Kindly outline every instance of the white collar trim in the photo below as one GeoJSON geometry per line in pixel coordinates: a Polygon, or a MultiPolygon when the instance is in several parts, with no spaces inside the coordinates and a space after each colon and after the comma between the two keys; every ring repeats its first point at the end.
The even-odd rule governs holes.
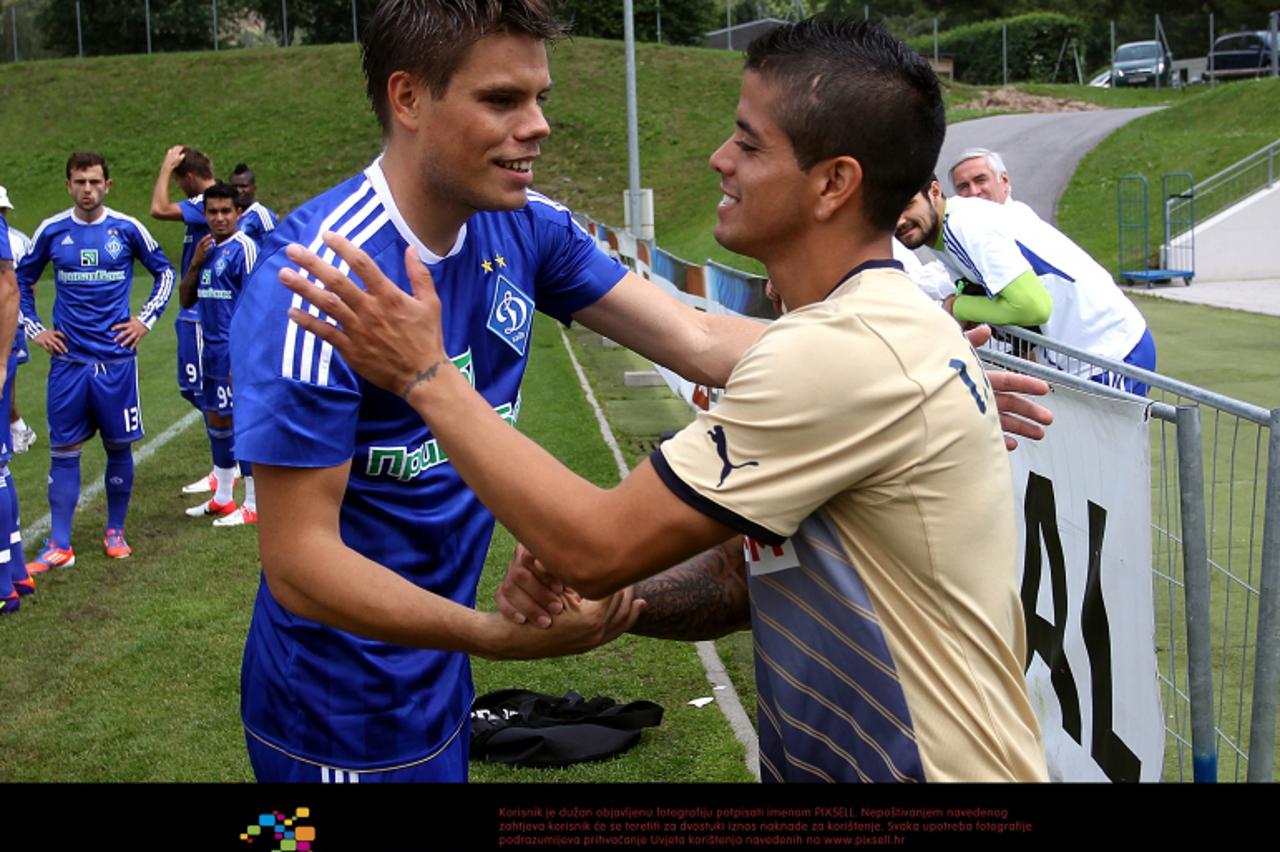
{"type": "Polygon", "coordinates": [[[364,172],[374,191],[400,235],[407,243],[416,248],[422,260],[429,264],[439,263],[445,258],[458,254],[464,246],[467,234],[467,228],[465,222],[460,229],[454,244],[447,254],[442,257],[431,251],[410,229],[397,207],[381,166],[383,156],[379,155],[364,172]]]}
{"type": "Polygon", "coordinates": [[[104,204],[98,218],[92,221],[86,222],[76,215],[76,208],[72,208],[70,212],[70,217],[75,224],[86,226],[96,225],[101,223],[108,217],[108,210],[104,204]]]}

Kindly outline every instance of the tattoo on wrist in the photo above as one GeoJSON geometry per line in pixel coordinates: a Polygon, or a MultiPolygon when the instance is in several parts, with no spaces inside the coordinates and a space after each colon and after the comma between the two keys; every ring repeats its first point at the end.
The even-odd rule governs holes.
{"type": "Polygon", "coordinates": [[[407,400],[408,397],[414,388],[420,384],[433,380],[441,367],[449,362],[449,358],[443,358],[423,370],[418,371],[414,379],[409,382],[401,393],[401,397],[407,400]]]}

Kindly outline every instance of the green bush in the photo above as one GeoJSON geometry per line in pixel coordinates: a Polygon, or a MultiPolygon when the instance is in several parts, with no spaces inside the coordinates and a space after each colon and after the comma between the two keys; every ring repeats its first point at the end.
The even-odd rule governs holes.
{"type": "MultiPolygon", "coordinates": [[[[1002,27],[1008,26],[1008,73],[1010,81],[1047,82],[1051,80],[1064,39],[1082,36],[1086,25],[1080,20],[1056,13],[1041,13],[1037,12],[958,27],[938,35],[940,53],[953,54],[955,61],[955,79],[961,82],[979,84],[999,83],[1003,80],[1002,59],[1002,27]]],[[[932,34],[909,39],[908,45],[926,56],[932,56],[933,42],[932,34]]]]}

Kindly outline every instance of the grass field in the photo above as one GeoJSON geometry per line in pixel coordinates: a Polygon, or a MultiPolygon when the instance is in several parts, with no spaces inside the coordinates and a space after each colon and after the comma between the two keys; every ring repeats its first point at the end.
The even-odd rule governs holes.
{"type": "MultiPolygon", "coordinates": [[[[209,468],[204,430],[193,423],[139,466],[128,530],[137,555],[123,563],[105,560],[97,545],[104,509],[101,497],[80,511],[75,533],[78,565],[48,578],[16,617],[0,620],[0,639],[12,652],[0,660],[0,780],[245,780],[250,777],[238,718],[239,658],[258,574],[253,530],[218,530],[184,517],[178,487],[209,468]]],[[[158,162],[168,145],[185,141],[208,149],[223,173],[239,159],[255,166],[263,202],[282,212],[363,166],[379,147],[378,132],[365,104],[354,47],[331,47],[30,63],[0,66],[0,92],[13,133],[0,134],[0,176],[18,207],[9,221],[30,233],[44,216],[68,206],[61,168],[70,149],[99,148],[111,159],[115,184],[108,204],[144,216],[158,162]],[[290,93],[286,107],[261,109],[245,120],[265,89],[290,93]]],[[[582,659],[475,665],[479,691],[515,686],[656,700],[667,708],[666,722],[623,760],[551,773],[474,767],[474,777],[487,781],[746,780],[739,749],[715,707],[692,708],[688,700],[711,694],[695,655],[688,645],[628,638],[582,659]]],[[[741,64],[735,56],[714,52],[641,46],[639,63],[646,184],[656,189],[660,245],[694,261],[709,256],[746,269],[753,266],[713,245],[709,228],[718,192],[705,158],[728,132],[741,64]]],[[[547,108],[554,132],[539,166],[538,188],[606,222],[620,222],[625,169],[620,45],[584,39],[556,48],[552,66],[557,88],[547,108]]],[[[1261,404],[1276,406],[1280,320],[1142,299],[1138,303],[1161,341],[1161,371],[1261,404]]],[[[552,323],[541,321],[535,334],[520,427],[584,476],[605,484],[617,472],[588,412],[552,323]]],[[[574,341],[632,464],[647,452],[658,432],[681,425],[688,413],[661,390],[623,389],[620,372],[630,356],[579,333],[574,341]]],[[[47,510],[44,488],[48,462],[43,400],[47,358],[38,350],[19,376],[19,405],[42,437],[34,450],[13,462],[27,526],[47,510]]],[[[139,356],[148,436],[158,436],[192,410],[175,394],[171,313],[143,342],[139,356]]],[[[750,690],[750,637],[743,633],[718,645],[737,683],[750,690]]],[[[498,531],[478,600],[486,607],[512,542],[498,531]]],[[[99,444],[86,445],[83,483],[100,480],[104,462],[99,444]]],[[[180,255],[180,227],[157,224],[153,229],[172,259],[180,255]]],[[[953,105],[973,95],[959,87],[947,95],[953,105]]],[[[143,278],[134,297],[140,303],[150,282],[143,278]]],[[[47,318],[48,286],[38,293],[47,318]]]]}

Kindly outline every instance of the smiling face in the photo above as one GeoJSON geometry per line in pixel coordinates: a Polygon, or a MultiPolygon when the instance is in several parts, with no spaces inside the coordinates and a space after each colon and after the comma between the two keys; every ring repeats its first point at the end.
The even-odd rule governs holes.
{"type": "Polygon", "coordinates": [[[236,192],[239,205],[245,208],[252,206],[256,199],[256,181],[247,174],[233,174],[228,181],[236,192]]]}
{"type": "Polygon", "coordinates": [[[105,178],[102,166],[94,165],[83,169],[73,169],[67,182],[67,188],[75,203],[78,217],[84,221],[94,221],[102,211],[103,200],[111,185],[111,181],[105,178]]]}
{"type": "Polygon", "coordinates": [[[419,83],[419,104],[415,132],[416,158],[424,190],[432,200],[471,210],[516,210],[527,203],[526,191],[533,179],[533,164],[540,152],[540,142],[551,133],[542,111],[542,101],[551,85],[544,41],[524,35],[497,34],[484,37],[470,47],[442,97],[435,99],[425,85],[419,83]]]}
{"type": "Polygon", "coordinates": [[[731,250],[764,261],[777,248],[785,246],[809,220],[806,210],[810,192],[808,173],[800,169],[790,140],[775,120],[773,106],[777,88],[757,72],[749,71],[744,74],[737,111],[735,131],[710,158],[710,166],[721,175],[721,197],[715,234],[717,241],[731,250]]]}
{"type": "Polygon", "coordinates": [[[924,245],[935,245],[941,226],[942,195],[940,185],[934,180],[926,192],[921,192],[912,197],[899,219],[896,230],[896,237],[911,250],[924,245]]]}
{"type": "Polygon", "coordinates": [[[981,197],[997,203],[1004,203],[1009,196],[1010,184],[1007,172],[997,173],[986,156],[976,156],[957,164],[952,170],[951,177],[957,195],[965,197],[981,197]]]}

